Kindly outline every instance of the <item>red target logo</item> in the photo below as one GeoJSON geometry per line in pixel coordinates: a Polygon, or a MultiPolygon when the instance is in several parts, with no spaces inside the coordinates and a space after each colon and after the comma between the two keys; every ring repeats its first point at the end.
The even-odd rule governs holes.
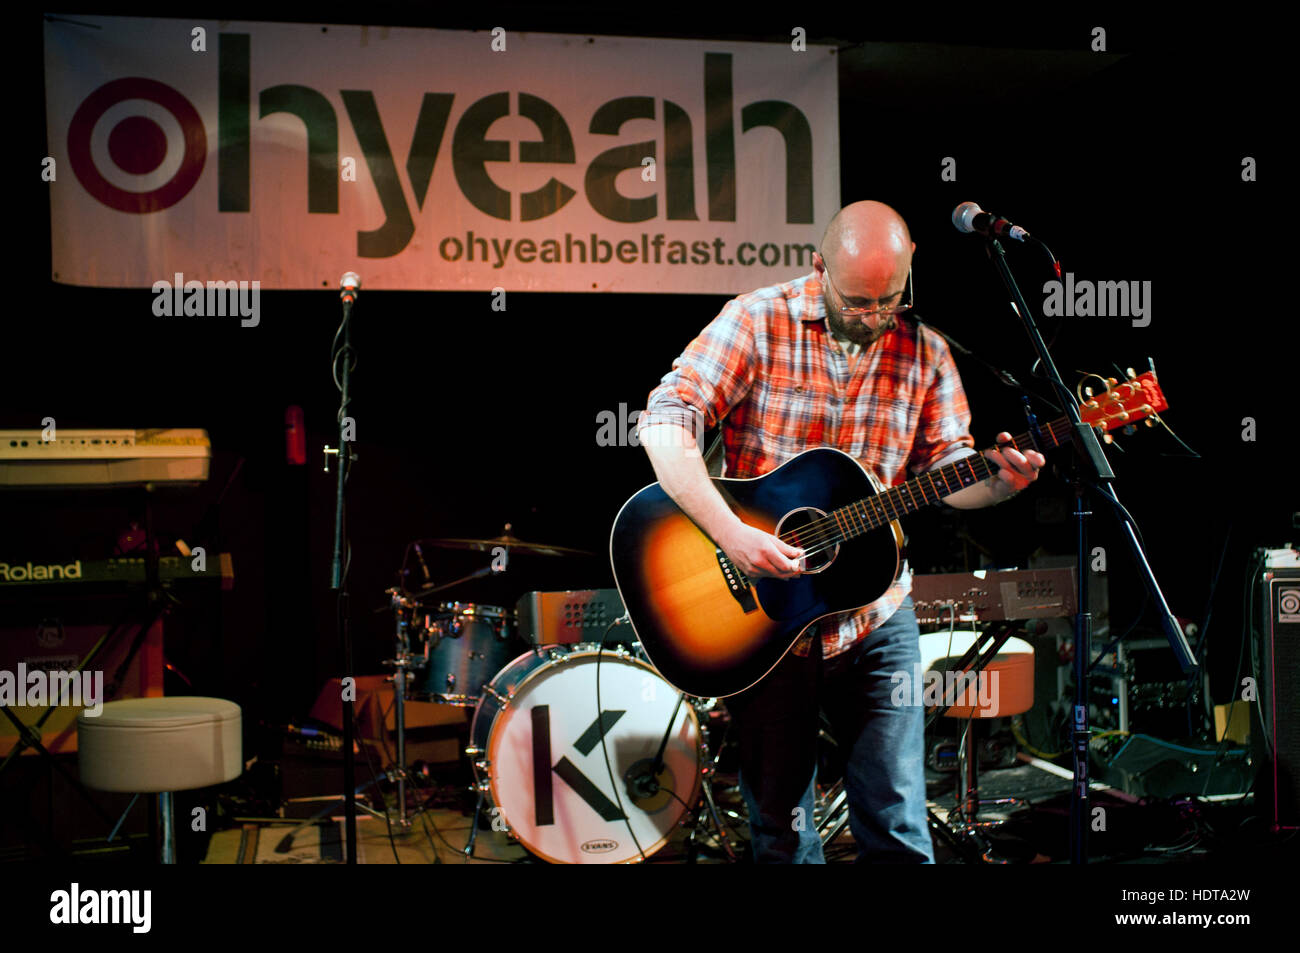
{"type": "Polygon", "coordinates": [[[168,85],[145,78],[132,77],[107,82],[88,96],[71,119],[68,135],[69,161],[77,178],[92,196],[110,208],[124,212],[144,214],[169,208],[189,193],[203,171],[207,150],[206,134],[199,113],[185,97],[168,85]]]}

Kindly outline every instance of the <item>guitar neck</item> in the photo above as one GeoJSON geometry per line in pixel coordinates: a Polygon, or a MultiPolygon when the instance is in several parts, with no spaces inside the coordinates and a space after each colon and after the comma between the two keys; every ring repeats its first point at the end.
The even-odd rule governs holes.
{"type": "MultiPolygon", "coordinates": [[[[996,471],[981,454],[973,454],[939,469],[926,472],[902,484],[835,510],[830,513],[843,538],[847,539],[869,532],[992,476],[996,471]]],[[[1062,417],[1038,429],[1037,434],[1023,433],[1013,437],[1008,445],[1023,453],[1027,448],[1042,452],[1059,446],[1070,438],[1070,420],[1062,417]]]]}

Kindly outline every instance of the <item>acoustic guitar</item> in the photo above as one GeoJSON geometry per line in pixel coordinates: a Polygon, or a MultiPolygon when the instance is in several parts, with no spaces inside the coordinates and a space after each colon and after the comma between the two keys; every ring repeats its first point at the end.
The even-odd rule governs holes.
{"type": "MultiPolygon", "coordinates": [[[[672,500],[657,482],[646,487],[626,501],[612,525],[610,552],[616,583],[636,634],[654,668],[678,690],[694,696],[723,697],[743,691],[771,671],[807,628],[827,616],[864,607],[884,594],[901,571],[899,518],[992,476],[997,470],[981,455],[972,455],[888,489],[853,458],[834,448],[818,447],[802,452],[769,473],[753,479],[713,478],[714,485],[741,520],[806,551],[802,573],[793,579],[748,578],[672,500]]],[[[1111,440],[1108,431],[1149,417],[1168,407],[1153,371],[1120,382],[1109,378],[1107,391],[1079,406],[1081,419],[1111,440]]],[[[1014,437],[1008,446],[1046,452],[1072,439],[1069,418],[1063,417],[1014,437]]]]}

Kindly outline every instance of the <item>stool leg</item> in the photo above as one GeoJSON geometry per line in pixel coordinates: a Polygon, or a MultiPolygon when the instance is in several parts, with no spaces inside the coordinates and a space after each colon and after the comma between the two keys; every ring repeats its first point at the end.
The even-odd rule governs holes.
{"type": "Polygon", "coordinates": [[[176,851],[174,833],[173,796],[171,792],[161,792],[158,796],[162,846],[161,853],[161,863],[171,865],[176,864],[176,851]]]}

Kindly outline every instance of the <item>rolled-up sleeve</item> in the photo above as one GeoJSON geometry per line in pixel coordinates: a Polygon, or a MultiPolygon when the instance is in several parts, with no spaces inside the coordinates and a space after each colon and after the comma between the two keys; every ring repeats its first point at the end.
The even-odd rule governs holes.
{"type": "Polygon", "coordinates": [[[922,366],[933,366],[934,374],[923,401],[908,467],[914,475],[953,462],[974,452],[974,440],[969,431],[971,415],[958,372],[946,343],[934,335],[924,332],[921,345],[932,350],[932,362],[922,362],[922,366]]]}
{"type": "Polygon", "coordinates": [[[648,396],[646,408],[638,418],[638,432],[649,426],[668,423],[696,430],[696,415],[703,415],[705,426],[714,427],[749,393],[754,381],[755,355],[755,336],[752,316],[733,298],[673,363],[672,368],[648,396]]]}

